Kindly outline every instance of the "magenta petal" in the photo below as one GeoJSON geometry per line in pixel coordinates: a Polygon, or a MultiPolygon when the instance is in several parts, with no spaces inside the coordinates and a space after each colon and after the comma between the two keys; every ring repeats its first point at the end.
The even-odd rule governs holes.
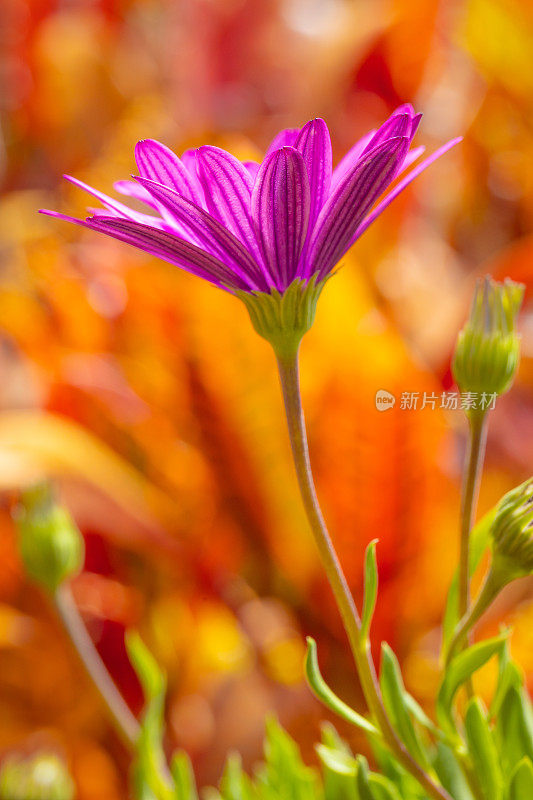
{"type": "Polygon", "coordinates": [[[354,167],[361,155],[377,131],[373,130],[359,139],[350,149],[336,166],[332,174],[331,191],[334,191],[339,182],[346,174],[350,170],[354,167]]]}
{"type": "Polygon", "coordinates": [[[205,193],[207,211],[236,236],[252,254],[265,273],[260,252],[256,238],[250,210],[251,191],[253,182],[250,174],[240,161],[222,149],[212,146],[202,146],[197,152],[198,173],[205,193]]]}
{"type": "Polygon", "coordinates": [[[410,103],[404,103],[399,106],[392,112],[391,116],[402,114],[408,114],[412,119],[415,115],[415,111],[413,105],[410,103]]]}
{"type": "Polygon", "coordinates": [[[278,289],[284,290],[297,275],[298,262],[307,233],[310,203],[310,190],[306,167],[302,155],[290,146],[273,152],[263,163],[258,174],[252,196],[252,213],[259,243],[268,269],[275,282],[278,289]]]}
{"type": "Polygon", "coordinates": [[[239,240],[226,228],[203,209],[180,196],[170,188],[143,178],[137,178],[143,187],[176,218],[181,227],[186,231],[187,238],[193,237],[198,245],[219,258],[225,263],[230,265],[248,285],[250,289],[259,290],[267,290],[269,286],[265,283],[261,270],[250,254],[239,240]]]}
{"type": "Polygon", "coordinates": [[[382,143],[393,138],[400,137],[407,137],[411,138],[412,118],[407,114],[402,114],[394,113],[377,131],[367,145],[361,154],[361,158],[382,143]]]}
{"type": "Polygon", "coordinates": [[[415,162],[425,151],[425,147],[423,145],[408,151],[403,162],[399,171],[401,173],[415,162]]]}
{"type": "Polygon", "coordinates": [[[85,220],[80,220],[80,219],[51,210],[47,209],[39,209],[39,213],[41,214],[72,223],[85,227],[87,227],[85,220]]]}
{"type": "Polygon", "coordinates": [[[309,248],[305,273],[307,277],[318,272],[320,278],[325,277],[348,249],[353,235],[364,216],[394,177],[399,164],[403,161],[410,141],[405,136],[382,143],[358,162],[343,178],[324,206],[318,218],[309,248]]]}
{"type": "Polygon", "coordinates": [[[141,176],[170,187],[186,198],[201,205],[202,199],[189,172],[176,155],[164,145],[154,140],[148,139],[139,141],[135,148],[135,158],[141,176]]]}
{"type": "Polygon", "coordinates": [[[302,156],[307,169],[310,189],[310,204],[309,227],[311,229],[329,193],[332,171],[332,151],[330,135],[326,123],[321,119],[316,119],[307,123],[301,130],[295,142],[294,147],[302,156]]]}
{"type": "Polygon", "coordinates": [[[156,224],[161,221],[150,215],[135,211],[119,201],[99,191],[80,180],[68,175],[62,176],[71,183],[92,195],[101,201],[104,206],[120,216],[148,224],[156,224]]]}
{"type": "Polygon", "coordinates": [[[415,115],[412,119],[411,124],[411,133],[410,135],[412,140],[420,124],[423,115],[424,114],[420,113],[415,115]]]}
{"type": "Polygon", "coordinates": [[[259,163],[255,161],[244,161],[243,164],[249,173],[254,182],[260,167],[259,163]]]}
{"type": "Polygon", "coordinates": [[[417,177],[428,167],[442,155],[462,140],[461,136],[448,142],[429,156],[400,181],[397,184],[392,190],[373,210],[359,226],[356,231],[351,243],[355,242],[399,194],[417,177]]]}
{"type": "Polygon", "coordinates": [[[285,146],[293,146],[300,132],[300,128],[288,128],[280,131],[271,142],[265,153],[265,159],[269,156],[276,150],[280,149],[285,146]]]}
{"type": "Polygon", "coordinates": [[[160,210],[158,206],[151,195],[141,186],[136,181],[130,180],[118,180],[113,185],[116,191],[123,195],[131,197],[147,205],[156,210],[160,210]]]}
{"type": "Polygon", "coordinates": [[[172,234],[134,221],[114,218],[97,217],[88,219],[83,224],[90,229],[101,232],[178,266],[191,273],[206,279],[220,287],[224,287],[248,289],[247,284],[229,268],[214,256],[204,251],[194,244],[179,238],[172,234]]]}

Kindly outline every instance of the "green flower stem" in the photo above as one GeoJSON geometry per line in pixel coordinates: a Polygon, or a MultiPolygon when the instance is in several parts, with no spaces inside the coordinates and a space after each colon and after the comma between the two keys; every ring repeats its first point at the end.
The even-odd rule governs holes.
{"type": "Polygon", "coordinates": [[[299,383],[298,350],[278,357],[278,366],[294,463],[304,507],[330,584],[340,611],[357,668],[363,692],[371,714],[382,733],[383,738],[398,761],[420,784],[433,800],[452,800],[446,791],[433,782],[421,766],[412,758],[395,732],[384,706],[368,640],[361,635],[361,620],[323,518],[316,494],[310,464],[305,424],[301,402],[299,383]]]}
{"type": "Polygon", "coordinates": [[[74,601],[71,591],[67,584],[62,584],[53,595],[54,602],[57,612],[68,635],[86,672],[96,687],[106,706],[111,720],[125,744],[131,749],[135,748],[140,732],[140,726],[121,695],[103,663],[97,650],[88,633],[74,601]]]}
{"type": "Polygon", "coordinates": [[[446,659],[446,668],[453,658],[462,648],[470,631],[491,604],[502,589],[502,582],[497,577],[494,571],[491,569],[486,576],[482,586],[474,603],[468,610],[466,614],[462,617],[455,631],[449,647],[446,659]]]}
{"type": "Polygon", "coordinates": [[[460,553],[458,587],[458,615],[461,620],[467,613],[470,601],[470,578],[469,569],[470,547],[470,535],[475,516],[486,443],[488,410],[473,410],[469,415],[469,423],[470,427],[469,444],[464,470],[461,509],[460,553]]]}

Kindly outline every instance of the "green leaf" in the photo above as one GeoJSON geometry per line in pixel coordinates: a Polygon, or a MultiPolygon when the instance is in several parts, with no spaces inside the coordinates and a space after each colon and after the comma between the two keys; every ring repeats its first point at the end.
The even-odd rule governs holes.
{"type": "MultiPolygon", "coordinates": [[[[472,530],[470,536],[470,576],[474,573],[490,543],[490,530],[497,508],[495,507],[482,517],[472,530]]],[[[443,652],[447,652],[455,629],[459,621],[458,606],[458,568],[452,580],[449,590],[443,624],[443,652]]]]}
{"type": "Polygon", "coordinates": [[[413,757],[421,763],[428,769],[430,765],[427,754],[420,740],[410,715],[405,698],[406,693],[397,659],[390,647],[386,643],[382,643],[382,656],[380,676],[380,685],[384,703],[387,711],[401,739],[413,757]]]}
{"type": "Polygon", "coordinates": [[[144,644],[139,634],[135,631],[127,631],[125,635],[125,642],[128,656],[140,682],[146,699],[150,700],[161,695],[165,691],[166,685],[165,678],[156,661],[144,644]]]}
{"type": "Polygon", "coordinates": [[[343,752],[349,755],[353,755],[349,746],[345,740],[341,738],[333,724],[328,721],[326,721],[321,724],[321,741],[326,747],[343,752]]]}
{"type": "Polygon", "coordinates": [[[134,783],[143,800],[149,800],[153,797],[159,800],[175,800],[175,794],[162,743],[163,735],[163,724],[166,682],[165,678],[157,663],[136,632],[128,631],[125,638],[128,655],[141,683],[144,692],[146,703],[141,723],[141,729],[136,748],[136,756],[133,768],[134,783]]]}
{"type": "Polygon", "coordinates": [[[359,796],[359,800],[375,800],[369,780],[369,773],[368,764],[364,756],[358,755],[356,760],[358,768],[357,773],[357,787],[359,796]]]}
{"type": "Polygon", "coordinates": [[[474,800],[474,798],[464,774],[452,749],[440,741],[437,745],[437,754],[433,765],[436,772],[442,785],[454,800],[474,800]]]}
{"type": "Polygon", "coordinates": [[[513,686],[520,691],[524,682],[523,673],[515,663],[511,660],[510,653],[509,642],[507,641],[499,658],[499,666],[497,686],[491,702],[489,714],[490,719],[493,720],[498,716],[501,705],[509,688],[513,686]]]}
{"type": "Polygon", "coordinates": [[[449,741],[450,737],[435,724],[428,716],[417,701],[409,692],[405,691],[404,696],[405,705],[414,718],[420,725],[424,727],[438,739],[445,741],[449,741]]]}
{"type": "Polygon", "coordinates": [[[531,760],[526,756],[517,764],[510,778],[507,796],[507,800],[531,800],[533,797],[533,765],[531,760]]]}
{"type": "Polygon", "coordinates": [[[373,724],[364,717],[352,709],[338,697],[334,693],[326,684],[320,672],[318,664],[316,642],[311,637],[307,637],[307,650],[305,664],[305,670],[308,683],[317,698],[322,702],[331,710],[337,714],[346,721],[374,736],[380,736],[380,734],[373,724]]]}
{"type": "Polygon", "coordinates": [[[486,800],[501,800],[503,789],[503,781],[496,746],[487,720],[485,711],[480,700],[474,697],[468,703],[465,716],[465,730],[469,753],[477,776],[486,800]]]}
{"type": "Polygon", "coordinates": [[[171,772],[174,782],[177,796],[175,800],[198,800],[198,795],[195,778],[190,758],[184,751],[180,751],[173,754],[171,764],[171,772]]]}
{"type": "Polygon", "coordinates": [[[391,780],[380,774],[371,772],[368,777],[368,781],[372,792],[372,796],[377,800],[403,800],[398,790],[391,780]]]}
{"type": "Polygon", "coordinates": [[[458,689],[479,669],[494,655],[500,652],[505,645],[508,633],[473,645],[457,655],[449,664],[439,691],[437,702],[437,718],[442,728],[452,736],[456,736],[452,712],[452,705],[458,689]]]}
{"type": "Polygon", "coordinates": [[[496,734],[503,767],[505,773],[510,773],[525,755],[533,762],[533,725],[530,701],[524,690],[520,691],[513,685],[507,692],[502,702],[496,725],[496,734]]]}
{"type": "Polygon", "coordinates": [[[381,772],[397,788],[402,800],[427,800],[427,796],[417,780],[402,767],[384,744],[380,740],[374,739],[371,742],[372,750],[381,772]]]}
{"type": "Polygon", "coordinates": [[[269,719],[266,724],[265,755],[265,764],[257,776],[258,788],[264,792],[266,798],[289,800],[317,800],[320,796],[318,779],[315,770],[305,765],[301,758],[298,746],[292,739],[281,727],[275,719],[269,719]]]}
{"type": "Polygon", "coordinates": [[[361,632],[361,638],[367,640],[376,603],[378,586],[378,577],[376,557],[376,545],[379,540],[375,539],[367,546],[365,557],[364,580],[364,593],[362,613],[361,632]]]}
{"type": "Polygon", "coordinates": [[[228,757],[220,785],[223,800],[253,800],[254,794],[252,783],[248,776],[243,772],[240,754],[234,753],[228,757]]]}
{"type": "Polygon", "coordinates": [[[359,800],[356,781],[357,773],[357,763],[354,757],[344,750],[336,749],[320,743],[316,748],[323,770],[325,800],[359,800]]]}

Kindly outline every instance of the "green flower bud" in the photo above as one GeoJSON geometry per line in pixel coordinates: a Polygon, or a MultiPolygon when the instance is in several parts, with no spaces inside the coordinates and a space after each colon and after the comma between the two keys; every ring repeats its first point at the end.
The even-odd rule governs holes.
{"type": "Polygon", "coordinates": [[[455,631],[447,653],[447,664],[451,661],[470,630],[499,594],[509,583],[516,579],[533,573],[533,477],[506,494],[491,513],[493,517],[490,527],[490,533],[492,540],[492,563],[474,603],[458,625],[455,631]]]}
{"type": "Polygon", "coordinates": [[[73,800],[75,793],[74,784],[63,761],[54,754],[42,753],[26,759],[14,756],[7,759],[0,768],[0,800],[73,800]]]}
{"type": "Polygon", "coordinates": [[[462,392],[470,392],[478,394],[501,395],[510,388],[518,366],[520,351],[520,337],[516,331],[516,320],[523,298],[524,286],[507,279],[502,283],[497,283],[488,276],[477,281],[469,319],[459,334],[452,364],[453,375],[462,392]]]}
{"type": "Polygon", "coordinates": [[[491,528],[493,552],[493,561],[492,570],[502,586],[514,579],[533,573],[533,478],[528,480],[505,495],[498,505],[491,528]]]}
{"type": "Polygon", "coordinates": [[[40,484],[26,490],[22,493],[21,502],[15,514],[19,535],[19,548],[26,571],[30,577],[53,594],[63,581],[77,573],[82,567],[84,556],[84,543],[81,533],[66,510],[55,503],[48,485],[40,484]]]}
{"type": "Polygon", "coordinates": [[[254,328],[258,334],[271,343],[278,358],[290,357],[296,353],[302,338],[312,325],[315,317],[317,301],[327,279],[317,282],[315,275],[307,282],[296,278],[282,293],[273,288],[270,293],[262,292],[235,291],[236,295],[244,302],[248,311],[254,328]]]}

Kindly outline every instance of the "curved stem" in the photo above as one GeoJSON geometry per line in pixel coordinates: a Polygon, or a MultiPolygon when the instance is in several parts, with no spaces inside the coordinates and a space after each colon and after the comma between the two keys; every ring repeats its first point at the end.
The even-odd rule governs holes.
{"type": "Polygon", "coordinates": [[[86,672],[96,687],[106,706],[110,717],[117,731],[127,746],[133,748],[136,744],[140,731],[139,724],[121,695],[103,663],[97,650],[88,633],[74,601],[69,587],[65,584],[55,592],[53,597],[56,610],[86,672]]]}
{"type": "Polygon", "coordinates": [[[465,464],[462,493],[459,573],[458,584],[458,615],[460,619],[467,613],[470,601],[470,577],[469,566],[470,534],[475,516],[486,443],[487,427],[487,410],[479,411],[473,411],[469,416],[470,431],[468,451],[465,464]]]}
{"type": "Polygon", "coordinates": [[[316,495],[309,458],[307,439],[299,386],[298,354],[297,350],[292,356],[278,357],[278,366],[294,463],[301,494],[308,520],[343,621],[357,668],[363,692],[370,711],[388,746],[398,761],[420,784],[433,800],[452,800],[446,791],[435,783],[424,770],[411,756],[396,734],[383,703],[368,640],[362,637],[360,617],[326,526],[316,495]]]}
{"type": "Polygon", "coordinates": [[[497,580],[494,573],[491,569],[486,576],[482,586],[474,603],[469,609],[459,622],[450,644],[446,658],[446,668],[452,659],[460,650],[468,634],[501,590],[502,586],[501,582],[497,580]]]}

